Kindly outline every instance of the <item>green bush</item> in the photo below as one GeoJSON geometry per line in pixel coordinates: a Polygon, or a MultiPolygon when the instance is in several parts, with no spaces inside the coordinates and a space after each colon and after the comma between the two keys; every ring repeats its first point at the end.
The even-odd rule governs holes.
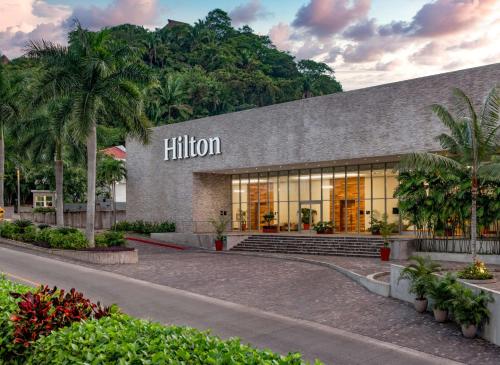
{"type": "Polygon", "coordinates": [[[487,280],[493,278],[493,274],[489,272],[484,263],[478,260],[477,260],[466,267],[457,274],[458,278],[469,280],[487,280]]]}
{"type": "Polygon", "coordinates": [[[62,364],[157,364],[188,364],[192,365],[219,364],[302,364],[300,354],[290,354],[284,357],[267,350],[261,351],[242,344],[236,338],[225,341],[194,329],[175,327],[165,327],[159,324],[130,318],[124,315],[115,315],[97,320],[91,320],[80,323],[75,323],[70,327],[64,328],[38,340],[32,348],[31,356],[27,360],[27,364],[35,364],[40,365],[49,364],[53,365],[62,364]]]}
{"type": "Polygon", "coordinates": [[[55,213],[56,211],[57,210],[53,207],[36,207],[33,209],[33,213],[55,213]]]}
{"type": "MultiPolygon", "coordinates": [[[[62,228],[58,229],[53,229],[49,230],[48,237],[48,243],[51,248],[76,249],[87,248],[88,244],[86,238],[84,234],[78,230],[74,229],[67,229],[62,228]]],[[[48,230],[42,230],[43,233],[48,230]]]]}
{"type": "Polygon", "coordinates": [[[471,289],[466,288],[459,284],[455,284],[453,287],[454,293],[454,297],[451,303],[454,318],[459,325],[475,325],[479,327],[489,321],[490,314],[491,314],[488,308],[488,304],[494,300],[491,294],[482,290],[476,295],[471,289]]]}
{"type": "Polygon", "coordinates": [[[122,221],[115,224],[112,228],[112,230],[121,231],[127,231],[144,234],[156,233],[175,232],[175,223],[167,221],[161,222],[149,222],[141,220],[132,222],[122,221]]]}
{"type": "Polygon", "coordinates": [[[14,326],[13,322],[10,319],[11,314],[18,309],[17,304],[19,300],[14,298],[10,295],[11,292],[24,293],[30,290],[29,287],[15,283],[5,279],[6,278],[0,275],[0,364],[8,362],[10,360],[7,354],[11,354],[15,346],[13,342],[14,338],[13,334],[14,326]]]}
{"type": "Polygon", "coordinates": [[[20,233],[24,233],[25,229],[29,227],[33,226],[33,222],[27,219],[18,219],[13,222],[14,225],[18,228],[19,232],[20,233]]]}
{"type": "Polygon", "coordinates": [[[13,239],[15,235],[19,233],[19,228],[14,224],[10,222],[6,221],[5,221],[0,224],[0,236],[5,238],[12,239],[13,239]]]}
{"type": "Polygon", "coordinates": [[[97,247],[109,247],[124,246],[125,242],[124,233],[121,231],[106,231],[95,235],[95,243],[97,247]]]}
{"type": "Polygon", "coordinates": [[[24,233],[20,234],[19,235],[21,240],[25,242],[34,243],[32,242],[37,242],[38,234],[38,229],[36,226],[32,225],[33,226],[29,226],[24,229],[24,233]]]}

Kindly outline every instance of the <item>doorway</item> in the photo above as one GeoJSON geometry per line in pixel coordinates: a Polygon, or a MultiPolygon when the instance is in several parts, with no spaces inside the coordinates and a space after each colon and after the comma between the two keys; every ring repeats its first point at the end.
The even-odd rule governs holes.
{"type": "Polygon", "coordinates": [[[299,205],[299,209],[298,213],[300,225],[300,230],[308,232],[308,231],[312,230],[314,225],[321,220],[321,201],[301,201],[299,205]]]}

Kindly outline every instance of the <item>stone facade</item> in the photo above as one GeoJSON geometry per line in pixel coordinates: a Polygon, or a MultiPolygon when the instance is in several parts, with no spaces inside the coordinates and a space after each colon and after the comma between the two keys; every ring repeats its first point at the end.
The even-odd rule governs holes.
{"type": "Polygon", "coordinates": [[[478,106],[492,87],[500,82],[500,64],[485,66],[324,96],[205,118],[154,128],[150,144],[143,146],[133,140],[127,141],[127,180],[127,220],[143,219],[155,221],[169,219],[178,222],[179,231],[193,231],[193,221],[204,222],[225,210],[230,216],[230,174],[295,168],[364,163],[380,160],[396,160],[405,153],[416,151],[436,151],[440,149],[435,137],[445,129],[431,113],[429,107],[433,103],[450,104],[452,88],[459,87],[472,97],[478,106]],[[201,138],[220,137],[222,153],[217,155],[165,161],[165,139],[186,135],[201,138]]]}

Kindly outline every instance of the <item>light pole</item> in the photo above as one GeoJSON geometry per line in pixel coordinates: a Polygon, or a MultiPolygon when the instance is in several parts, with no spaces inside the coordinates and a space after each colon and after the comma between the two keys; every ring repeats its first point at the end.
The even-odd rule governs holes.
{"type": "Polygon", "coordinates": [[[21,199],[20,192],[20,171],[18,167],[16,167],[17,183],[17,213],[20,214],[20,203],[21,199]]]}

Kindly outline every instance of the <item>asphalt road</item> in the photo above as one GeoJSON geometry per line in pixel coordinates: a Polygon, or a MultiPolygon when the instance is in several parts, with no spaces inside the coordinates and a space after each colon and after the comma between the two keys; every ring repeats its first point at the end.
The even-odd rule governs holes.
{"type": "Polygon", "coordinates": [[[281,353],[300,351],[307,360],[319,359],[326,364],[342,365],[347,364],[403,364],[407,365],[418,364],[459,364],[452,361],[348,332],[311,322],[295,319],[173,288],[143,281],[108,272],[93,269],[57,260],[43,257],[11,249],[0,247],[0,270],[13,280],[34,285],[42,283],[68,289],[75,287],[93,299],[108,304],[117,303],[127,314],[167,324],[185,325],[201,329],[211,329],[212,333],[224,338],[239,337],[245,342],[261,348],[268,348],[281,353]]]}

